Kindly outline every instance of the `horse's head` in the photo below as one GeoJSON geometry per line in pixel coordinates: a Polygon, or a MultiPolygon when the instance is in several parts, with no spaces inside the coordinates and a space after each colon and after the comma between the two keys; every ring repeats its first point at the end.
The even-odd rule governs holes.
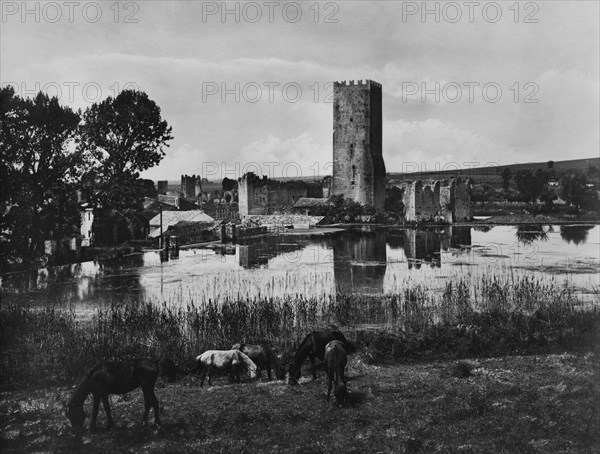
{"type": "Polygon", "coordinates": [[[300,379],[301,373],[300,368],[296,368],[293,362],[288,364],[288,368],[289,377],[297,381],[298,380],[300,379]]]}
{"type": "Polygon", "coordinates": [[[334,392],[334,396],[338,405],[342,406],[348,402],[349,402],[349,393],[346,387],[347,386],[342,383],[341,383],[335,387],[334,392]]]}
{"type": "Polygon", "coordinates": [[[66,408],[66,415],[71,422],[71,426],[75,429],[79,429],[83,428],[84,423],[86,416],[86,414],[83,409],[83,405],[80,405],[69,403],[66,408]]]}
{"type": "Polygon", "coordinates": [[[286,372],[285,368],[281,365],[279,365],[275,370],[276,376],[278,380],[284,380],[285,378],[286,372]]]}

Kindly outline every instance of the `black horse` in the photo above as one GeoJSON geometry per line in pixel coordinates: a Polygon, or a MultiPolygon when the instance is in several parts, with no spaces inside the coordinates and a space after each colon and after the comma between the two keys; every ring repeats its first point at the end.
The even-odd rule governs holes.
{"type": "Polygon", "coordinates": [[[328,343],[325,350],[325,361],[328,378],[328,383],[327,402],[329,402],[333,384],[335,383],[335,388],[334,395],[338,404],[343,405],[348,399],[348,393],[346,385],[345,369],[347,362],[347,354],[345,348],[344,343],[338,340],[335,340],[328,343]]]}
{"type": "Polygon", "coordinates": [[[83,427],[86,415],[83,409],[83,405],[90,392],[93,396],[93,408],[91,424],[91,429],[95,430],[100,401],[102,400],[107,417],[107,428],[113,427],[114,423],[111,415],[108,394],[125,394],[141,386],[144,397],[145,409],[142,420],[143,424],[147,421],[150,408],[154,409],[155,424],[160,426],[159,403],[154,391],[154,387],[160,371],[159,362],[146,358],[139,359],[116,362],[102,362],[95,365],[90,371],[87,376],[77,387],[68,405],[67,414],[72,426],[79,429],[83,427]]]}
{"type": "Polygon", "coordinates": [[[324,330],[326,331],[315,331],[307,335],[301,343],[296,352],[293,360],[289,367],[289,373],[291,378],[298,380],[301,375],[301,365],[308,356],[312,367],[313,379],[317,379],[315,367],[315,357],[323,361],[325,354],[325,348],[328,343],[333,340],[338,340],[342,342],[347,353],[355,353],[356,347],[346,339],[344,335],[339,331],[324,330]]]}

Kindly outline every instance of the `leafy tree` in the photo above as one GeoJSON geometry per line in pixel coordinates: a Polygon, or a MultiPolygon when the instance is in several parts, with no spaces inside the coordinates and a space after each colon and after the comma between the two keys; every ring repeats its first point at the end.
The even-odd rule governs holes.
{"type": "Polygon", "coordinates": [[[80,116],[67,107],[60,106],[57,97],[51,98],[41,92],[33,99],[19,97],[11,86],[0,89],[0,176],[2,183],[0,194],[0,209],[2,213],[0,224],[3,246],[2,266],[19,261],[27,264],[43,253],[42,247],[44,239],[59,238],[77,231],[79,218],[76,202],[75,186],[82,159],[75,146],[74,140],[80,116]]]}
{"type": "Polygon", "coordinates": [[[554,165],[554,161],[550,160],[547,162],[547,166],[550,171],[553,170],[554,165]]]}
{"type": "Polygon", "coordinates": [[[579,209],[584,202],[586,198],[588,178],[582,171],[577,170],[564,175],[561,179],[559,185],[559,195],[563,200],[579,209]]]}
{"type": "Polygon", "coordinates": [[[386,212],[390,212],[402,214],[404,209],[403,198],[403,190],[396,186],[392,186],[386,190],[385,196],[384,209],[386,212]]]}
{"type": "Polygon", "coordinates": [[[237,185],[237,180],[233,179],[230,179],[226,177],[222,180],[222,190],[225,191],[230,191],[236,189],[237,189],[238,183],[237,185]]]}
{"type": "Polygon", "coordinates": [[[548,180],[548,172],[547,172],[539,168],[534,172],[528,169],[523,169],[518,172],[516,176],[516,182],[517,188],[523,196],[526,201],[534,201],[541,195],[546,187],[548,180]]]}
{"type": "Polygon", "coordinates": [[[141,172],[159,163],[165,154],[164,149],[172,138],[172,129],[162,117],[159,106],[143,92],[131,90],[125,90],[116,97],[110,97],[88,108],[83,115],[83,123],[80,128],[80,149],[84,151],[87,158],[83,187],[86,198],[95,206],[101,207],[126,220],[131,230],[136,226],[142,206],[142,192],[138,180],[141,172]]]}
{"type": "Polygon", "coordinates": [[[508,193],[510,186],[510,182],[513,176],[511,169],[509,167],[505,167],[502,172],[501,174],[503,182],[502,183],[503,190],[506,196],[508,193]]]}
{"type": "Polygon", "coordinates": [[[592,164],[588,164],[586,168],[586,173],[587,177],[591,179],[595,179],[599,177],[600,173],[597,167],[592,164]]]}

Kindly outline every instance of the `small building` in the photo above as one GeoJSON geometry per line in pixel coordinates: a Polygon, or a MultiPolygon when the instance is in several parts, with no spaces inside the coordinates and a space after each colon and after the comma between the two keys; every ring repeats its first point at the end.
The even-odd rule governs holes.
{"type": "MultiPolygon", "coordinates": [[[[167,231],[170,226],[174,226],[180,222],[199,223],[213,224],[215,219],[200,210],[193,210],[191,211],[166,211],[162,213],[162,232],[167,231]]],[[[150,220],[150,232],[149,237],[156,238],[160,236],[161,232],[161,215],[159,214],[150,220]]]]}
{"type": "Polygon", "coordinates": [[[324,209],[332,205],[329,199],[323,198],[317,198],[301,197],[293,206],[294,212],[303,214],[307,216],[310,216],[314,214],[316,210],[322,211],[324,209]]]}

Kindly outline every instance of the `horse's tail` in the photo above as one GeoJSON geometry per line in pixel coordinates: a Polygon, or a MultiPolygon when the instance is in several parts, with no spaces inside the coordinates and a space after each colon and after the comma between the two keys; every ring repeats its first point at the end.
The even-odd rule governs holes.
{"type": "Polygon", "coordinates": [[[339,331],[333,331],[332,333],[334,338],[343,342],[344,345],[346,350],[349,354],[355,353],[357,349],[355,345],[346,339],[343,333],[339,331]]]}

